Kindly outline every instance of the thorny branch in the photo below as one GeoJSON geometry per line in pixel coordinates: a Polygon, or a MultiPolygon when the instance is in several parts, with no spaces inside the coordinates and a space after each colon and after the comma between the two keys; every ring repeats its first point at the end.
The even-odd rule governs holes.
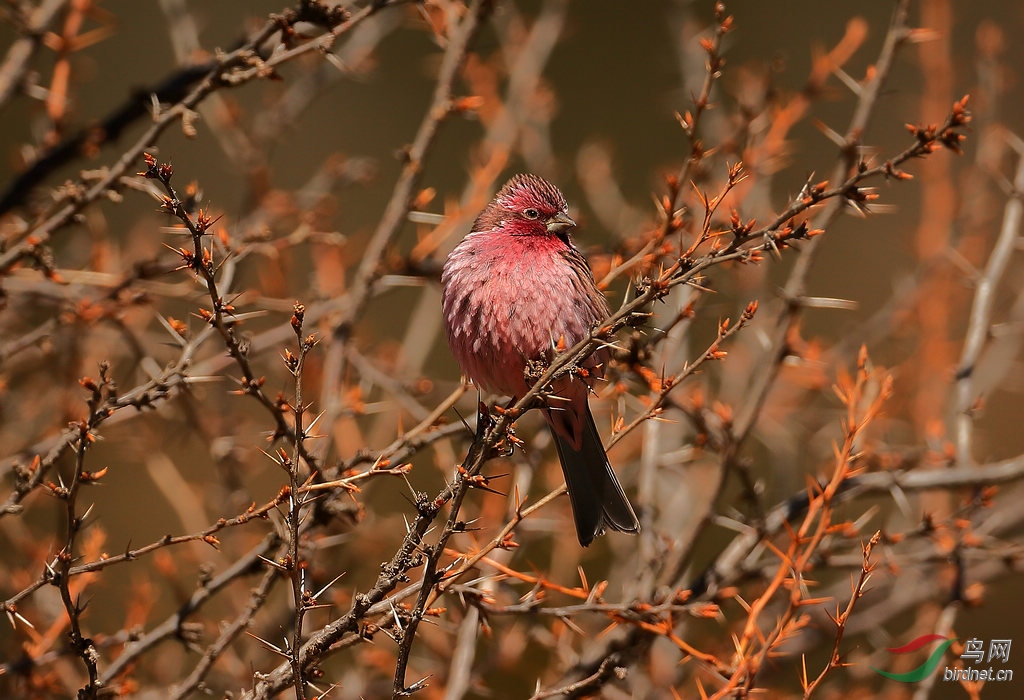
{"type": "Polygon", "coordinates": [[[329,46],[342,34],[349,31],[376,12],[391,5],[387,2],[373,2],[335,27],[318,42],[312,42],[287,52],[280,52],[266,65],[247,68],[261,46],[278,32],[305,18],[303,10],[319,7],[319,3],[301,2],[298,11],[287,12],[270,20],[239,48],[225,55],[201,82],[181,101],[154,116],[154,122],[136,142],[120,156],[116,163],[108,168],[105,175],[92,186],[82,187],[74,199],[50,215],[29,225],[20,237],[21,241],[0,253],[0,273],[5,273],[24,259],[39,260],[53,233],[64,227],[84,208],[118,188],[119,181],[146,150],[151,148],[161,134],[173,124],[191,114],[201,101],[218,89],[229,86],[236,86],[257,78],[266,78],[273,75],[272,67],[295,56],[317,49],[323,50],[329,46]]]}
{"type": "MultiPolygon", "coordinates": [[[[283,490],[274,499],[258,507],[254,504],[243,513],[232,518],[222,518],[212,525],[199,532],[187,535],[165,536],[156,541],[140,547],[126,549],[123,553],[116,555],[109,555],[97,560],[70,566],[65,573],[66,578],[101,571],[109,567],[138,559],[166,547],[198,541],[216,548],[220,544],[216,534],[222,530],[267,518],[287,497],[287,492],[283,490]]],[[[47,573],[40,577],[37,581],[1,603],[0,608],[9,612],[15,612],[18,603],[51,581],[52,575],[48,572],[54,567],[48,566],[47,573]]],[[[89,480],[97,481],[103,476],[99,474],[89,474],[89,480]]]]}
{"type": "MultiPolygon", "coordinates": [[[[158,377],[123,394],[108,396],[102,409],[90,415],[88,428],[91,433],[121,410],[131,407],[141,410],[151,407],[172,396],[177,388],[189,383],[188,370],[195,352],[208,334],[202,333],[190,342],[185,343],[179,359],[165,370],[158,377]]],[[[21,501],[42,484],[45,477],[58,460],[79,441],[80,431],[72,426],[63,432],[59,439],[42,455],[36,454],[27,466],[19,460],[13,467],[17,478],[15,487],[0,508],[0,517],[21,512],[21,501]]]]}
{"type": "Polygon", "coordinates": [[[158,180],[168,194],[162,199],[162,208],[182,222],[192,239],[192,250],[180,248],[176,250],[183,263],[182,267],[193,271],[207,289],[212,309],[199,308],[198,316],[216,330],[242,373],[238,393],[253,396],[271,415],[275,422],[275,430],[271,438],[272,442],[280,438],[290,439],[303,459],[316,469],[315,459],[308,453],[300,436],[301,421],[292,426],[286,420],[285,401],[271,399],[263,389],[265,378],[256,374],[249,360],[247,349],[236,332],[237,326],[246,319],[244,315],[235,314],[235,309],[218,288],[214,246],[213,242],[208,246],[205,241],[210,236],[209,229],[217,221],[200,209],[194,220],[171,184],[173,169],[169,164],[159,164],[153,156],[145,154],[147,170],[138,175],[151,179],[158,180]]]}
{"type": "Polygon", "coordinates": [[[80,515],[76,509],[81,486],[102,476],[102,472],[92,473],[85,471],[85,457],[88,449],[96,439],[90,427],[106,409],[105,405],[111,395],[116,395],[116,388],[108,375],[109,367],[101,364],[99,382],[87,377],[81,378],[80,383],[90,395],[88,399],[89,417],[73,426],[77,433],[74,470],[69,484],[48,485],[51,494],[65,501],[66,539],[63,547],[57,556],[55,570],[48,567],[52,583],[57,586],[70,623],[70,634],[72,646],[85,665],[88,673],[88,682],[77,694],[83,700],[96,698],[99,689],[98,678],[98,654],[91,639],[84,636],[81,624],[81,615],[84,610],[80,595],[73,600],[70,572],[75,556],[77,538],[91,509],[80,515]]]}
{"type": "Polygon", "coordinates": [[[848,622],[856,604],[865,594],[867,585],[876,566],[871,559],[872,549],[879,544],[881,537],[881,532],[877,532],[863,545],[861,570],[856,580],[852,582],[850,598],[846,607],[841,611],[837,610],[835,615],[830,617],[836,626],[835,641],[827,664],[815,679],[809,679],[806,670],[806,659],[802,664],[803,671],[801,681],[805,698],[809,698],[830,672],[843,666],[842,658],[840,650],[843,637],[848,622]]]}
{"type": "Polygon", "coordinates": [[[306,564],[300,550],[300,528],[307,497],[302,488],[304,484],[301,466],[303,459],[306,430],[303,418],[307,408],[303,398],[303,371],[308,355],[317,342],[314,335],[303,337],[304,306],[296,302],[291,322],[299,348],[297,356],[286,350],[284,361],[295,382],[293,413],[293,452],[290,458],[282,450],[278,456],[281,465],[289,475],[289,497],[286,521],[288,529],[288,556],[286,562],[292,585],[292,600],[295,612],[289,658],[292,668],[296,699],[301,700],[305,698],[305,680],[299,656],[302,640],[303,621],[307,610],[315,601],[313,593],[307,589],[306,576],[306,564]]]}

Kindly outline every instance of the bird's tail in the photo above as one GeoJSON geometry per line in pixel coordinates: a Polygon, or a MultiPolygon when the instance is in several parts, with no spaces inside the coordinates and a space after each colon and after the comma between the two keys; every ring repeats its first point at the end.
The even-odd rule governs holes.
{"type": "Polygon", "coordinates": [[[578,440],[572,440],[557,427],[566,427],[565,413],[557,418],[548,410],[548,416],[567,486],[579,541],[582,546],[587,546],[608,527],[619,532],[636,533],[640,531],[640,524],[610,465],[588,404],[585,400],[582,404],[583,410],[577,413],[582,431],[578,440]],[[556,421],[563,424],[556,427],[556,421]]]}

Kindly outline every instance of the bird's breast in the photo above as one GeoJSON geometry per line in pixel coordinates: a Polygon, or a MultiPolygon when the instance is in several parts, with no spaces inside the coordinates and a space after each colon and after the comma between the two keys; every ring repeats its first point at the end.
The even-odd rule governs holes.
{"type": "Polygon", "coordinates": [[[464,373],[482,388],[508,395],[521,395],[527,388],[523,373],[527,361],[551,357],[561,338],[568,348],[586,337],[592,326],[603,318],[608,307],[596,289],[584,261],[581,269],[571,259],[580,254],[554,237],[517,236],[473,233],[469,235],[449,256],[442,275],[444,316],[449,344],[464,373]]]}

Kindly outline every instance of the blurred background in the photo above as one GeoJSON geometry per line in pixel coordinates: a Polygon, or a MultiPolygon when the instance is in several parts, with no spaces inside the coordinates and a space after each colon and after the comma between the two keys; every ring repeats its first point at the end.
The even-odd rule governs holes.
{"type": "MultiPolygon", "coordinates": [[[[832,135],[845,134],[882,51],[897,2],[728,2],[733,28],[721,38],[722,67],[696,135],[707,155],[694,162],[675,202],[684,222],[664,255],[635,255],[662,225],[658,203],[695,148],[680,122],[702,91],[716,18],[713,2],[494,2],[457,73],[452,95],[467,101],[438,125],[398,228],[376,259],[370,254],[435,90],[455,26],[470,15],[460,2],[397,3],[361,21],[329,48],[305,53],[208,95],[147,144],[138,140],[211,70],[286,5],[260,1],[7,1],[0,9],[0,49],[13,72],[21,48],[29,52],[15,81],[0,70],[0,213],[1,255],[46,230],[38,248],[0,268],[0,500],[0,595],[24,617],[0,628],[0,685],[10,697],[70,697],[88,677],[67,643],[68,617],[56,585],[33,586],[66,542],[65,505],[44,484],[72,479],[76,447],[63,431],[90,412],[79,377],[98,378],[102,360],[122,393],[160,377],[203,332],[207,291],[174,251],[192,242],[161,206],[136,145],[173,165],[175,189],[218,220],[211,243],[224,298],[246,317],[236,330],[268,397],[293,395],[294,381],[281,362],[296,299],[310,311],[305,329],[321,338],[303,374],[310,418],[323,414],[309,449],[330,479],[360,473],[384,460],[413,465],[407,475],[369,474],[355,493],[333,492],[310,512],[302,545],[314,591],[343,575],[305,620],[310,634],[348,610],[356,593],[369,590],[415,516],[414,493],[437,494],[467,452],[478,394],[461,386],[440,325],[439,266],[499,186],[514,172],[536,172],[560,186],[579,225],[575,238],[617,309],[638,277],[654,274],[692,241],[704,217],[698,192],[719,193],[729,164],[743,162],[748,178],[713,218],[715,231],[726,227],[730,210],[765,225],[810,183],[830,179],[841,151],[832,135]],[[97,196],[87,193],[127,153],[130,166],[97,196]],[[70,203],[77,212],[50,229],[45,224],[70,203]],[[398,444],[411,429],[425,444],[398,444]],[[33,481],[36,455],[49,472],[33,481]],[[41,42],[22,40],[35,21],[41,42]]],[[[866,471],[963,469],[1024,455],[1019,239],[992,264],[1022,151],[1024,6],[1016,2],[957,3],[909,2],[908,27],[859,141],[859,156],[874,167],[914,143],[904,124],[940,124],[966,93],[973,116],[961,156],[944,149],[901,166],[914,180],[871,179],[879,198],[864,213],[847,206],[818,241],[802,294],[812,299],[784,334],[786,350],[773,358],[772,345],[798,254],[791,248],[756,265],[716,265],[700,282],[707,292],[679,288],[658,306],[643,335],[623,330],[621,344],[644,352],[615,364],[594,408],[612,460],[645,523],[640,541],[613,533],[580,551],[564,496],[532,514],[514,530],[519,545],[479,564],[434,605],[447,609],[419,631],[407,681],[431,675],[424,697],[526,697],[588,676],[620,638],[639,649],[624,677],[589,689],[605,697],[693,697],[719,689],[751,602],[764,593],[784,531],[766,529],[766,514],[806,492],[808,475],[828,479],[846,411],[830,388],[866,346],[873,368],[892,374],[895,390],[857,446],[866,471]],[[606,601],[659,603],[681,590],[718,607],[710,616],[682,607],[667,629],[724,664],[716,668],[662,634],[638,643],[636,627],[594,609],[535,617],[465,603],[484,592],[500,607],[539,590],[568,605],[530,575],[569,589],[581,585],[581,571],[591,585],[607,578],[606,601]],[[683,382],[663,417],[619,435],[658,393],[638,368],[673,374],[713,342],[721,318],[736,320],[753,299],[758,316],[724,347],[730,354],[683,382]],[[765,535],[715,587],[706,583],[737,534],[765,535]],[[984,340],[964,377],[965,340],[973,332],[984,340]],[[980,282],[992,283],[989,311],[971,310],[980,282]],[[750,433],[737,436],[731,418],[753,415],[750,433]],[[694,318],[675,317],[692,301],[694,318]]],[[[840,650],[852,666],[831,671],[818,696],[1018,697],[1020,684],[892,683],[869,669],[911,671],[929,652],[899,660],[885,651],[926,633],[989,640],[1015,637],[1021,527],[1014,482],[995,493],[968,482],[966,489],[880,490],[843,504],[809,571],[807,598],[833,596],[775,644],[752,685],[775,696],[800,695],[801,653],[810,669],[826,665],[836,630],[821,611],[844,607],[860,567],[860,542],[883,530],[869,593],[855,610],[840,650]]],[[[250,396],[235,395],[240,369],[215,333],[198,343],[184,377],[145,407],[120,407],[98,430],[84,469],[107,472],[78,496],[78,513],[93,507],[75,546],[76,563],[204,529],[273,499],[289,476],[267,456],[276,418],[250,396]]],[[[212,580],[255,552],[274,560],[283,521],[280,506],[263,518],[218,532],[219,545],[186,541],[74,579],[90,605],[81,622],[98,646],[108,686],[141,697],[243,690],[282,661],[253,636],[237,635],[197,679],[192,675],[228,621],[239,619],[265,566],[236,572],[180,627],[116,662],[212,580]]],[[[463,518],[479,530],[452,539],[452,560],[484,545],[512,518],[514,493],[535,500],[562,484],[554,451],[537,415],[516,426],[527,447],[484,468],[500,495],[471,490],[463,518]]],[[[376,615],[374,644],[349,644],[323,662],[320,687],[344,698],[389,696],[397,651],[388,615],[376,615]]],[[[278,644],[292,621],[287,578],[272,576],[247,629],[278,644]]],[[[247,69],[321,35],[325,27],[303,21],[284,45],[275,33],[247,69]]],[[[769,630],[785,592],[759,622],[769,630]]],[[[873,372],[865,406],[881,384],[873,372]]]]}

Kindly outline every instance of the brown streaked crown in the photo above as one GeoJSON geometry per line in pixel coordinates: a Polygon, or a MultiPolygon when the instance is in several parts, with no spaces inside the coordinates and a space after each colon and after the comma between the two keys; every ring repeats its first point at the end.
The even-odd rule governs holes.
{"type": "Polygon", "coordinates": [[[566,212],[568,207],[564,196],[558,188],[543,178],[529,173],[521,173],[513,176],[499,191],[493,200],[478,217],[472,229],[475,232],[502,229],[513,229],[515,233],[543,235],[547,233],[542,222],[561,212],[566,212]],[[529,220],[523,213],[530,208],[536,209],[540,215],[536,220],[529,220]]]}

